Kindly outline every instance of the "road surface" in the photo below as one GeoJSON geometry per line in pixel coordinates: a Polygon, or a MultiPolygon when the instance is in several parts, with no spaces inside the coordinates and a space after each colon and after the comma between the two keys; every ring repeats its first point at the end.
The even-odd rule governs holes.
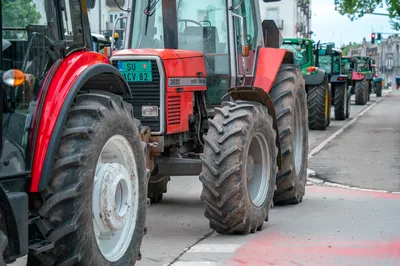
{"type": "MultiPolygon", "coordinates": [[[[168,186],[168,192],[161,203],[152,205],[148,209],[147,221],[148,233],[145,237],[142,249],[143,259],[136,265],[143,266],[150,266],[255,265],[331,265],[336,263],[342,265],[400,265],[400,233],[399,229],[400,211],[400,194],[385,192],[375,192],[358,190],[352,187],[366,188],[400,192],[400,146],[400,92],[392,92],[386,96],[378,99],[373,94],[369,103],[365,106],[352,105],[350,119],[346,121],[338,121],[332,120],[331,125],[326,131],[309,131],[309,168],[315,171],[315,175],[310,180],[303,202],[297,206],[275,207],[271,210],[270,221],[264,224],[263,231],[246,236],[230,236],[215,234],[208,226],[208,222],[203,216],[204,208],[200,199],[201,185],[197,177],[173,177],[168,186]],[[349,185],[343,187],[334,183],[349,185]]],[[[14,265],[25,265],[22,260],[14,265]]]]}

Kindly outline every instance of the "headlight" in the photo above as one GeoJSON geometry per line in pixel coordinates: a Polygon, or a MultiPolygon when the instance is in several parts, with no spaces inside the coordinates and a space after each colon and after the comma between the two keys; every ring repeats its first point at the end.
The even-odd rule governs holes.
{"type": "Polygon", "coordinates": [[[158,106],[142,106],[142,116],[145,117],[158,117],[158,106]]]}

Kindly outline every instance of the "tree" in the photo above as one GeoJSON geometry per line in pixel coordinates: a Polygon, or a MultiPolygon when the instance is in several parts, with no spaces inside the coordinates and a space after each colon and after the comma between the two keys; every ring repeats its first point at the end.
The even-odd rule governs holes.
{"type": "Polygon", "coordinates": [[[377,8],[383,6],[383,4],[386,4],[390,20],[392,27],[396,30],[400,30],[400,0],[335,0],[334,2],[337,9],[341,15],[347,15],[352,21],[362,17],[366,14],[374,12],[377,8]]]}
{"type": "MultiPolygon", "coordinates": [[[[38,11],[35,3],[31,0],[2,0],[2,15],[1,13],[2,20],[2,24],[3,28],[6,27],[25,27],[30,24],[35,24],[39,23],[41,16],[40,12],[38,11]]],[[[15,37],[17,31],[9,31],[4,33],[6,38],[10,38],[15,37]]]]}

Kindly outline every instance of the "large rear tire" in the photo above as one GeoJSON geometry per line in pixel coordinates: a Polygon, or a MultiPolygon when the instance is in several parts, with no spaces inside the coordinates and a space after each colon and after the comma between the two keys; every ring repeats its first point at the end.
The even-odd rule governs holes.
{"type": "Polygon", "coordinates": [[[335,85],[334,105],[335,110],[334,111],[336,120],[345,120],[346,118],[347,97],[346,84],[335,85]]]}
{"type": "Polygon", "coordinates": [[[46,231],[47,240],[54,242],[55,247],[49,251],[29,256],[29,265],[133,265],[140,256],[140,249],[145,227],[147,196],[147,172],[144,153],[145,145],[140,139],[138,128],[134,123],[132,106],[123,102],[121,97],[99,91],[81,92],[77,95],[66,120],[56,156],[52,175],[48,181],[48,187],[41,193],[44,201],[37,213],[41,216],[41,225],[46,231]]]}
{"type": "Polygon", "coordinates": [[[277,159],[276,134],[273,128],[273,119],[268,113],[267,108],[258,103],[242,101],[222,103],[222,108],[215,108],[216,114],[209,122],[210,127],[207,134],[204,138],[205,142],[204,154],[201,158],[203,162],[203,170],[199,177],[203,185],[201,198],[205,205],[205,217],[208,218],[210,227],[220,233],[225,234],[243,234],[254,233],[257,229],[261,230],[264,221],[268,219],[268,215],[273,196],[277,169],[276,161],[277,159]]]}
{"type": "Polygon", "coordinates": [[[7,249],[8,243],[8,239],[7,237],[1,229],[0,231],[0,266],[5,266],[7,265],[4,260],[4,254],[6,247],[7,249]]]}
{"type": "Polygon", "coordinates": [[[377,98],[378,97],[382,97],[382,83],[380,82],[376,82],[376,86],[375,90],[377,98]]]}
{"type": "Polygon", "coordinates": [[[309,86],[308,91],[308,125],[309,129],[316,130],[325,130],[329,124],[329,120],[330,112],[329,114],[330,106],[330,96],[328,84],[327,85],[326,81],[316,86],[309,86]]]}
{"type": "Polygon", "coordinates": [[[291,204],[296,204],[302,201],[305,192],[308,163],[308,144],[307,103],[301,71],[295,65],[282,65],[275,82],[271,90],[270,94],[274,104],[277,116],[279,133],[281,146],[282,160],[281,168],[277,174],[277,179],[276,181],[277,189],[274,196],[274,204],[278,205],[291,204]]]}
{"type": "Polygon", "coordinates": [[[367,82],[364,78],[363,80],[355,82],[355,104],[358,105],[365,105],[367,101],[367,93],[366,93],[368,88],[367,87],[367,82]]]}

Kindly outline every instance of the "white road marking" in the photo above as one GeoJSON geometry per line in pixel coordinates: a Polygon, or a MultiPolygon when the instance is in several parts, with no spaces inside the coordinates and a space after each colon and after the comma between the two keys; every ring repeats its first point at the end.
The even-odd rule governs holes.
{"type": "Polygon", "coordinates": [[[199,244],[194,246],[186,252],[192,252],[211,253],[233,253],[241,246],[237,244],[199,244]]]}
{"type": "Polygon", "coordinates": [[[385,97],[387,96],[389,92],[388,92],[369,106],[369,107],[365,109],[361,112],[354,118],[343,126],[337,131],[334,133],[328,138],[321,143],[310,152],[308,156],[309,159],[313,157],[313,155],[317,153],[321,150],[330,142],[337,137],[348,127],[354,123],[362,116],[367,112],[385,97]]]}

